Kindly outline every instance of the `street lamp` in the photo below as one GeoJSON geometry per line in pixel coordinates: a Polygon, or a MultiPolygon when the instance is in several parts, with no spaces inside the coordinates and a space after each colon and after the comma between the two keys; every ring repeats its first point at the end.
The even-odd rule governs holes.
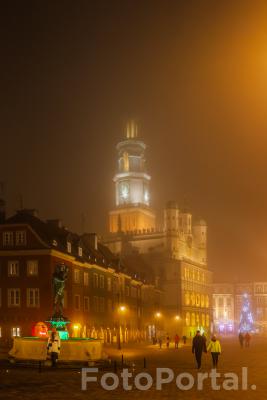
{"type": "Polygon", "coordinates": [[[176,321],[179,321],[180,320],[180,316],[178,315],[176,315],[175,318],[176,321]]]}
{"type": "MultiPolygon", "coordinates": [[[[117,338],[118,347],[119,351],[121,349],[121,345],[120,330],[120,319],[119,317],[118,325],[117,338]]],[[[120,305],[118,308],[118,312],[119,316],[125,314],[125,313],[127,309],[125,305],[120,305]]]]}
{"type": "Polygon", "coordinates": [[[155,328],[155,337],[157,338],[158,325],[157,322],[158,321],[160,320],[162,316],[161,311],[160,313],[159,311],[155,313],[155,321],[156,319],[155,328]]]}

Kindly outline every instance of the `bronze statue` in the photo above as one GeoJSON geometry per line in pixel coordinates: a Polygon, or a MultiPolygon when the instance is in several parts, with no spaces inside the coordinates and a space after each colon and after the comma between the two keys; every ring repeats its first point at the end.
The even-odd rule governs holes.
{"type": "Polygon", "coordinates": [[[61,319],[62,317],[63,319],[63,308],[64,294],[65,282],[67,278],[69,269],[64,263],[61,263],[56,265],[55,270],[53,274],[53,293],[54,297],[53,304],[54,312],[53,317],[61,319]]]}

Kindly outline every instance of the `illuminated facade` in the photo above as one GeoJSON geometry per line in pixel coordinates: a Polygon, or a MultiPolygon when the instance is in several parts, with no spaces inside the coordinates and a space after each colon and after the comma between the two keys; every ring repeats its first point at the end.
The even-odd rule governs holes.
{"type": "Polygon", "coordinates": [[[213,284],[213,314],[214,328],[216,332],[222,333],[226,334],[234,332],[236,326],[235,317],[235,307],[234,284],[225,284],[213,284]]]}
{"type": "Polygon", "coordinates": [[[211,288],[212,274],[207,265],[207,223],[202,219],[193,220],[192,214],[183,207],[179,207],[175,201],[168,202],[163,212],[163,226],[159,227],[155,220],[155,216],[150,207],[150,191],[149,187],[150,177],[146,172],[144,156],[145,144],[137,138],[136,126],[131,122],[127,128],[127,139],[117,145],[119,157],[118,172],[114,177],[115,187],[116,209],[110,212],[109,216],[110,226],[110,234],[105,237],[105,244],[128,265],[135,254],[135,268],[148,273],[154,280],[155,284],[162,288],[164,295],[164,301],[162,313],[165,329],[170,333],[178,332],[192,337],[197,329],[210,330],[212,321],[211,288]]]}
{"type": "Polygon", "coordinates": [[[215,283],[212,285],[213,299],[213,312],[214,330],[217,332],[227,334],[239,331],[242,313],[242,309],[244,305],[244,295],[246,295],[250,304],[253,320],[253,330],[260,332],[267,332],[267,282],[253,282],[251,283],[237,283],[233,284],[227,283],[215,283]]]}
{"type": "Polygon", "coordinates": [[[117,144],[118,158],[118,168],[113,180],[115,184],[115,202],[116,208],[110,212],[110,233],[134,231],[138,232],[143,231],[151,231],[155,229],[155,216],[150,207],[150,190],[149,186],[151,177],[146,171],[145,152],[146,146],[143,141],[138,138],[137,133],[137,125],[132,121],[128,123],[126,131],[126,138],[117,144]]]}
{"type": "Polygon", "coordinates": [[[152,284],[143,281],[125,271],[119,259],[112,254],[97,238],[96,234],[88,234],[78,235],[69,231],[57,220],[44,221],[38,218],[34,210],[21,210],[8,219],[3,218],[0,223],[0,343],[15,336],[29,336],[38,322],[47,320],[51,315],[53,307],[52,279],[56,264],[63,263],[68,266],[69,274],[66,283],[64,295],[64,315],[72,322],[67,326],[71,337],[88,337],[101,338],[105,341],[111,343],[116,342],[118,338],[118,331],[121,342],[134,340],[147,339],[150,333],[150,327],[154,325],[153,314],[161,306],[161,291],[152,284]]]}

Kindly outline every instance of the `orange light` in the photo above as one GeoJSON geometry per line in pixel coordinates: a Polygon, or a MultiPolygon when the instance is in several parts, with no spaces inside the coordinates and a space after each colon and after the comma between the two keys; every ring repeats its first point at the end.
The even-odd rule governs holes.
{"type": "Polygon", "coordinates": [[[158,311],[155,315],[156,318],[161,318],[162,314],[159,312],[158,311]]]}
{"type": "Polygon", "coordinates": [[[175,318],[175,320],[179,321],[180,320],[180,316],[178,315],[176,315],[175,318]]]}

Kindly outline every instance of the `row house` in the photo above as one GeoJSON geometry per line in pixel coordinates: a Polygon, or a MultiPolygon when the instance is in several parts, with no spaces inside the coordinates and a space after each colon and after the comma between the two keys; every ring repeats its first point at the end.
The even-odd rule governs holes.
{"type": "Polygon", "coordinates": [[[0,222],[0,334],[2,341],[15,336],[30,336],[36,323],[48,320],[53,315],[53,297],[52,278],[57,264],[63,263],[68,266],[69,272],[65,287],[64,298],[64,314],[70,321],[69,330],[70,336],[93,337],[100,337],[109,342],[116,341],[119,333],[122,341],[144,339],[148,337],[153,321],[152,316],[161,300],[161,292],[147,281],[129,273],[117,257],[112,254],[108,248],[98,241],[96,234],[88,234],[78,235],[71,232],[61,225],[60,221],[56,220],[43,221],[39,218],[34,210],[20,210],[13,216],[0,222]],[[152,298],[150,302],[145,302],[148,295],[152,298]]]}

